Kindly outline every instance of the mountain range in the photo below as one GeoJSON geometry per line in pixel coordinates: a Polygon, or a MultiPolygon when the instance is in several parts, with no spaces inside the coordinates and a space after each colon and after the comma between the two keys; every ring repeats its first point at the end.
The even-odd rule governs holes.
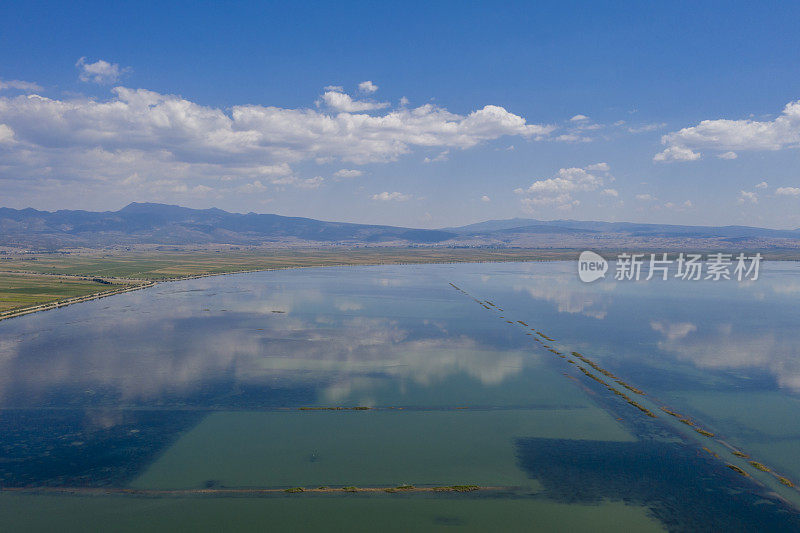
{"type": "Polygon", "coordinates": [[[583,247],[610,248],[645,246],[650,248],[682,246],[700,248],[723,246],[741,248],[800,248],[800,230],[781,230],[744,226],[724,226],[720,227],[565,220],[546,221],[520,218],[493,220],[457,227],[426,229],[322,221],[308,218],[253,213],[237,214],[215,208],[197,209],[154,203],[132,203],[117,211],[94,212],[79,210],[40,211],[32,208],[22,209],[0,208],[0,247],[55,250],[67,248],[145,245],[202,245],[223,244],[257,246],[296,245],[471,246],[578,248],[583,247]]]}

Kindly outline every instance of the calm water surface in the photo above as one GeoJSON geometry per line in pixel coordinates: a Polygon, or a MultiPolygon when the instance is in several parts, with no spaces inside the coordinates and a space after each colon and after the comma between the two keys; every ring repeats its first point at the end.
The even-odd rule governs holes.
{"type": "Polygon", "coordinates": [[[669,281],[580,283],[571,263],[542,263],[325,268],[236,275],[177,282],[0,323],[0,484],[7,489],[0,494],[0,523],[23,529],[82,528],[113,524],[118,529],[237,529],[337,527],[405,530],[409,528],[621,530],[800,530],[798,491],[779,482],[778,476],[800,483],[800,306],[800,264],[768,262],[760,280],[751,283],[669,281]],[[256,498],[225,495],[221,490],[329,486],[391,487],[405,484],[424,486],[476,484],[494,489],[463,494],[285,494],[280,492],[256,498]],[[652,419],[579,371],[580,363],[656,414],[652,419]],[[574,350],[645,394],[629,392],[569,355],[574,350]],[[715,437],[704,436],[659,408],[674,410],[715,437]],[[70,494],[54,494],[31,487],[71,488],[70,494]],[[358,407],[370,410],[312,410],[308,407],[358,407]],[[759,471],[746,461],[756,460],[778,474],[759,471]],[[107,496],[86,491],[99,486],[112,490],[107,496]],[[119,495],[119,488],[138,489],[138,495],[119,495]],[[205,495],[163,492],[209,490],[205,495]],[[566,354],[559,358],[541,344],[566,354]]]}

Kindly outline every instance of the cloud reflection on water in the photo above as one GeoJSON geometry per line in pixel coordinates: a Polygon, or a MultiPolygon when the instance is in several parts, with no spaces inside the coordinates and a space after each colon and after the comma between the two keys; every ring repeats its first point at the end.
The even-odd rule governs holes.
{"type": "Polygon", "coordinates": [[[299,387],[314,389],[322,397],[341,398],[345,390],[365,394],[379,381],[408,381],[428,388],[457,375],[465,375],[481,385],[497,385],[523,369],[523,354],[491,347],[463,333],[450,334],[448,320],[416,320],[354,315],[367,305],[356,298],[328,298],[321,290],[296,288],[277,291],[254,287],[245,293],[217,291],[210,299],[204,292],[170,291],[137,299],[117,300],[109,310],[88,312],[88,307],[67,314],[72,324],[59,323],[57,315],[42,315],[26,323],[18,322],[17,336],[0,341],[0,403],[50,404],[55,391],[62,391],[79,404],[91,404],[99,398],[133,404],[179,403],[204,394],[222,381],[230,391],[242,386],[299,387]],[[43,336],[28,334],[43,322],[54,322],[54,330],[43,336]],[[321,307],[325,312],[308,312],[321,307]]]}

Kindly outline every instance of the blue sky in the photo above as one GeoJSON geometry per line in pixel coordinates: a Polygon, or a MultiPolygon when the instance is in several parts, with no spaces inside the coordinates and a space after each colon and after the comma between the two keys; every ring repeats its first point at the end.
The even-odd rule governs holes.
{"type": "Polygon", "coordinates": [[[414,3],[158,3],[146,4],[4,2],[0,8],[0,204],[10,207],[116,209],[132,201],[152,201],[348,221],[438,227],[513,216],[706,224],[743,224],[785,228],[800,227],[800,34],[800,5],[789,3],[563,3],[414,3]]]}

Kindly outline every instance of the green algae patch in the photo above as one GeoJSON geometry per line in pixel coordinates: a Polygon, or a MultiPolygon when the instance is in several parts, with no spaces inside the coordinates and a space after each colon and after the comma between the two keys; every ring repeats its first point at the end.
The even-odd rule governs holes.
{"type": "Polygon", "coordinates": [[[482,488],[477,485],[454,485],[449,487],[449,489],[455,492],[469,492],[479,490],[482,488]]]}
{"type": "Polygon", "coordinates": [[[730,464],[726,464],[726,466],[735,472],[745,477],[749,477],[749,473],[748,475],[744,470],[739,467],[735,465],[730,464]]]}
{"type": "Polygon", "coordinates": [[[747,462],[755,468],[761,471],[767,472],[771,472],[771,469],[765,465],[759,462],[752,460],[751,460],[747,462]]]}

